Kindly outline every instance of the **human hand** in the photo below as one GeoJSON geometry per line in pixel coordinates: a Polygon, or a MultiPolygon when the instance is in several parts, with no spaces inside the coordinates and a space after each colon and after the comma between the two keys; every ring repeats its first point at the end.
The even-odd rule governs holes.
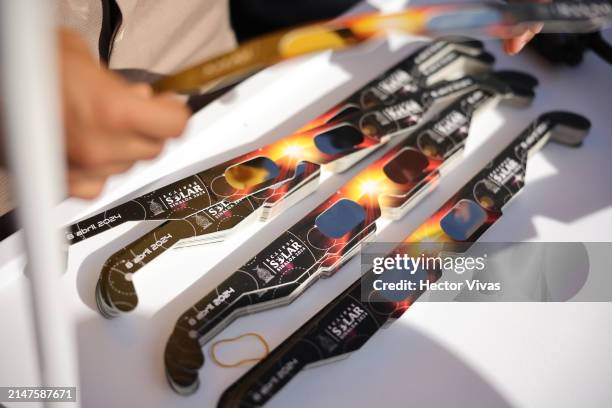
{"type": "MultiPolygon", "coordinates": [[[[522,32],[515,36],[511,38],[504,40],[504,51],[509,55],[514,55],[520,52],[529,41],[538,33],[542,30],[543,26],[542,24],[533,24],[526,29],[522,32]]],[[[548,0],[535,0],[535,2],[545,2],[548,0]]],[[[512,1],[522,1],[520,0],[509,0],[512,1]]]]}
{"type": "Polygon", "coordinates": [[[93,198],[101,192],[107,178],[112,175],[126,171],[137,161],[151,159],[157,156],[168,139],[178,137],[182,132],[189,117],[189,111],[185,105],[169,95],[153,95],[151,88],[146,84],[132,85],[98,63],[78,34],[67,30],[60,30],[60,70],[62,83],[65,135],[68,171],[68,189],[71,196],[83,198],[93,198]]]}

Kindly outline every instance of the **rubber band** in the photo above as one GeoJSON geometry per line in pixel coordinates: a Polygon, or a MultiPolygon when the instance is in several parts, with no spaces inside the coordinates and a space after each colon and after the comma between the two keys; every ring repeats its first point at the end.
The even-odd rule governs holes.
{"type": "Polygon", "coordinates": [[[219,366],[225,368],[233,368],[238,367],[244,364],[252,363],[256,363],[260,361],[266,357],[270,353],[270,348],[266,340],[262,336],[257,333],[249,332],[232,338],[224,339],[212,343],[210,350],[210,354],[213,362],[219,366]],[[223,343],[228,343],[236,341],[249,336],[257,338],[264,347],[264,352],[263,356],[246,359],[241,360],[235,363],[224,363],[219,360],[215,354],[215,350],[217,346],[223,343]]]}

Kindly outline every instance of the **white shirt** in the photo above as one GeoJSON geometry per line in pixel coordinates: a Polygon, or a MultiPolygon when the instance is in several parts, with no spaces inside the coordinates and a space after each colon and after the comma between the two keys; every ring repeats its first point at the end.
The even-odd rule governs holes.
{"type": "MultiPolygon", "coordinates": [[[[114,69],[141,69],[162,74],[171,73],[236,47],[236,41],[230,24],[228,0],[115,0],[122,13],[122,21],[115,34],[111,46],[109,66],[114,69]]],[[[56,0],[59,24],[79,31],[85,38],[93,52],[98,56],[98,44],[102,22],[102,7],[101,0],[56,0]]]]}

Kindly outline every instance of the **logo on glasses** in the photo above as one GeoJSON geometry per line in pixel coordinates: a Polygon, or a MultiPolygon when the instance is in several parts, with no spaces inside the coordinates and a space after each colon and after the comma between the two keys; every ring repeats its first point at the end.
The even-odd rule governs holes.
{"type": "Polygon", "coordinates": [[[257,265],[254,270],[260,280],[261,280],[265,283],[267,283],[274,278],[274,276],[267,268],[257,265]]]}
{"type": "Polygon", "coordinates": [[[160,204],[154,200],[150,200],[149,203],[149,208],[153,215],[156,216],[163,213],[165,211],[164,210],[161,204],[160,204]]]}

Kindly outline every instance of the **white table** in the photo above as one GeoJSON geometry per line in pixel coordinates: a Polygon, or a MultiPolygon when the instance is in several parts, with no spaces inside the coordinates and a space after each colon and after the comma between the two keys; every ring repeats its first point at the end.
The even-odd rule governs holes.
{"type": "MultiPolygon", "coordinates": [[[[389,406],[437,406],[604,407],[612,402],[612,303],[535,304],[531,303],[419,303],[388,329],[376,335],[362,350],[344,361],[303,372],[268,404],[272,407],[349,405],[354,407],[389,406]]],[[[267,224],[253,223],[223,243],[175,250],[159,259],[135,278],[141,304],[134,312],[109,322],[95,310],[94,287],[103,259],[150,227],[127,225],[71,247],[63,294],[78,337],[82,400],[84,407],[214,407],[221,392],[249,368],[222,369],[209,360],[200,374],[205,386],[188,399],[172,393],[164,378],[162,351],[178,315],[305,213],[317,205],[363,167],[364,163],[347,173],[328,177],[315,193],[267,224]]],[[[577,151],[550,144],[530,162],[526,188],[485,238],[492,241],[612,241],[612,149],[611,68],[589,54],[581,68],[551,68],[532,55],[503,56],[497,41],[486,46],[499,57],[497,67],[527,70],[542,81],[532,108],[523,110],[504,107],[484,114],[474,123],[464,164],[442,181],[437,191],[399,222],[382,231],[380,240],[397,241],[418,225],[535,116],[547,110],[564,109],[586,114],[594,126],[583,147],[577,151]]],[[[171,144],[157,161],[142,164],[111,182],[102,197],[94,202],[67,201],[62,205],[63,223],[96,210],[168,174],[174,180],[288,134],[329,107],[408,51],[391,52],[385,43],[332,56],[327,53],[271,68],[257,75],[194,116],[183,138],[171,144]]],[[[28,386],[38,384],[34,334],[30,321],[28,293],[18,235],[0,243],[0,385],[28,386]]],[[[263,334],[273,348],[357,277],[360,263],[356,258],[332,278],[317,283],[290,306],[239,319],[219,335],[218,339],[253,331],[263,334]]],[[[390,48],[397,50],[401,41],[392,39],[390,48]]]]}

